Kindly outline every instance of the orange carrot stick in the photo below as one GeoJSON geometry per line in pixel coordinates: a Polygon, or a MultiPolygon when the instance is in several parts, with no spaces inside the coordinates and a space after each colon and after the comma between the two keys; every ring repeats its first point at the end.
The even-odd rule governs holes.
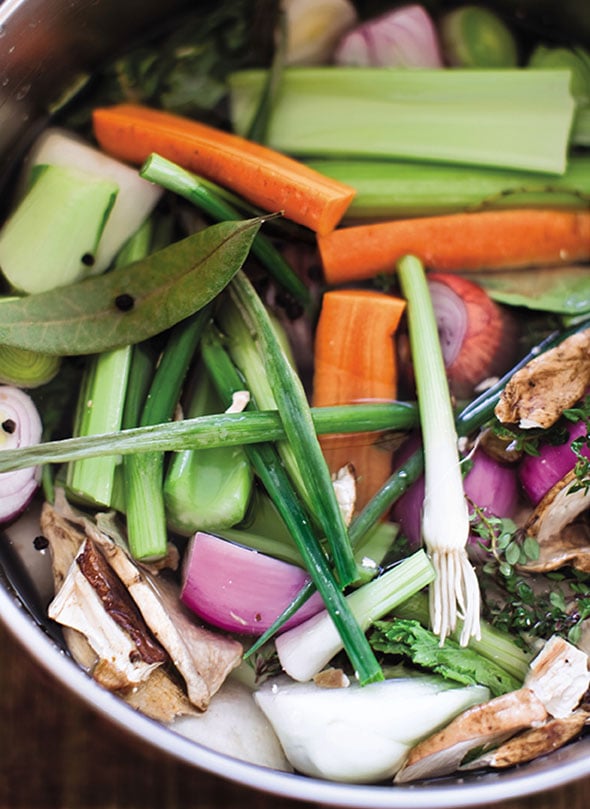
{"type": "Polygon", "coordinates": [[[331,179],[287,156],[246,139],[170,113],[130,104],[123,104],[107,108],[97,108],[93,114],[94,134],[101,147],[107,152],[124,161],[139,164],[143,163],[151,153],[155,152],[206,178],[230,189],[266,212],[283,211],[285,216],[322,234],[334,230],[356,193],[353,188],[331,179]]]}
{"type": "MultiPolygon", "coordinates": [[[[394,336],[405,307],[405,300],[373,290],[332,290],[324,294],[315,337],[315,353],[313,401],[316,406],[395,400],[397,393],[397,369],[394,336]]],[[[392,451],[389,442],[380,442],[371,434],[353,436],[338,435],[323,436],[320,440],[330,470],[333,474],[350,462],[354,466],[357,476],[357,509],[361,508],[390,475],[392,466],[392,451]]]]}
{"type": "Polygon", "coordinates": [[[521,209],[458,214],[392,221],[344,228],[317,238],[326,281],[333,284],[370,278],[380,273],[392,273],[398,260],[406,254],[413,254],[420,258],[427,268],[443,272],[514,269],[537,265],[556,265],[590,259],[590,212],[521,209]]]}

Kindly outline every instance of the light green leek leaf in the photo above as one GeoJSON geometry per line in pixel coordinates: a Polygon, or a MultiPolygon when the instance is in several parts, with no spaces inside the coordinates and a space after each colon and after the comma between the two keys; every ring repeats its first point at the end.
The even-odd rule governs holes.
{"type": "MultiPolygon", "coordinates": [[[[267,134],[267,145],[284,152],[304,157],[323,156],[392,157],[502,167],[562,174],[566,167],[566,158],[575,105],[569,89],[570,73],[566,70],[485,69],[481,70],[398,70],[394,69],[321,67],[286,69],[267,134]]],[[[231,75],[231,112],[234,129],[242,135],[246,131],[261,93],[265,77],[265,71],[248,70],[231,75]]]]}
{"type": "Polygon", "coordinates": [[[261,217],[243,221],[219,223],[175,243],[144,259],[101,276],[93,277],[67,287],[2,303],[2,320],[0,324],[0,343],[59,355],[92,354],[144,340],[167,329],[204,307],[227,285],[246,259],[253,239],[266,217],[261,217]]]}
{"type": "Polygon", "coordinates": [[[493,299],[500,303],[535,310],[567,315],[579,315],[590,312],[590,266],[578,266],[531,269],[506,273],[489,273],[473,274],[468,277],[484,288],[493,299]]]}

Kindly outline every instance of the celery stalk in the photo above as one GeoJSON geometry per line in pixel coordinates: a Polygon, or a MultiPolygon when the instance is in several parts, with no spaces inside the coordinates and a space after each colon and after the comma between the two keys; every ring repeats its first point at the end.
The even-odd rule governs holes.
{"type": "MultiPolygon", "coordinates": [[[[317,156],[398,157],[410,159],[486,165],[560,174],[564,172],[575,104],[569,90],[569,71],[508,69],[496,70],[397,70],[393,69],[324,67],[287,69],[283,72],[281,87],[267,134],[267,144],[277,150],[303,157],[317,156]]],[[[231,77],[231,112],[234,129],[242,135],[246,131],[261,93],[266,73],[260,69],[236,72],[231,77]]]]}
{"type": "Polygon", "coordinates": [[[549,174],[437,163],[427,164],[414,161],[334,159],[319,159],[307,161],[310,166],[321,173],[355,188],[357,193],[346,213],[346,220],[380,219],[426,216],[468,211],[522,207],[533,208],[587,208],[590,201],[590,157],[583,154],[569,157],[565,173],[558,177],[549,174]]]}
{"type": "MultiPolygon", "coordinates": [[[[189,535],[198,530],[213,530],[217,532],[235,525],[243,519],[252,493],[252,471],[243,449],[239,447],[220,447],[198,450],[188,449],[175,454],[171,460],[164,482],[164,501],[168,526],[180,534],[189,535]]],[[[204,369],[200,365],[195,374],[198,383],[185,412],[188,418],[221,412],[223,408],[204,369]]]]}

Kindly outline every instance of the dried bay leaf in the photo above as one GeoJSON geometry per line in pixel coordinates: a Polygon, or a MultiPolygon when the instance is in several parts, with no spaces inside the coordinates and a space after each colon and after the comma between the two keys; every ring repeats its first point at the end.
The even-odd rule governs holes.
{"type": "Polygon", "coordinates": [[[173,244],[144,259],[102,275],[44,293],[6,300],[0,304],[0,343],[55,355],[80,355],[96,353],[144,340],[167,329],[202,308],[221,292],[241,267],[247,256],[254,238],[265,217],[218,223],[173,244]]]}

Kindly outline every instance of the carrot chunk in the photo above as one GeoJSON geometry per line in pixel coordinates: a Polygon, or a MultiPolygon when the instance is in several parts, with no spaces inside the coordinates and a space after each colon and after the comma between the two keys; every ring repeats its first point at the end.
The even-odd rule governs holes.
{"type": "MultiPolygon", "coordinates": [[[[313,401],[316,406],[324,406],[372,401],[394,401],[397,394],[397,366],[394,336],[405,307],[405,300],[376,291],[350,289],[329,291],[324,294],[315,339],[315,353],[313,401]]],[[[337,435],[323,436],[320,442],[331,472],[335,473],[346,464],[353,464],[357,477],[357,495],[356,506],[359,510],[391,474],[392,452],[389,442],[381,441],[372,434],[359,434],[354,436],[337,435]]]]}
{"type": "Polygon", "coordinates": [[[177,115],[132,104],[122,104],[111,107],[95,109],[93,113],[94,134],[102,149],[123,161],[140,164],[155,152],[206,178],[230,189],[261,209],[270,212],[283,211],[286,217],[319,233],[328,233],[336,227],[354,197],[354,189],[336,180],[331,179],[287,156],[241,137],[177,115]]]}

